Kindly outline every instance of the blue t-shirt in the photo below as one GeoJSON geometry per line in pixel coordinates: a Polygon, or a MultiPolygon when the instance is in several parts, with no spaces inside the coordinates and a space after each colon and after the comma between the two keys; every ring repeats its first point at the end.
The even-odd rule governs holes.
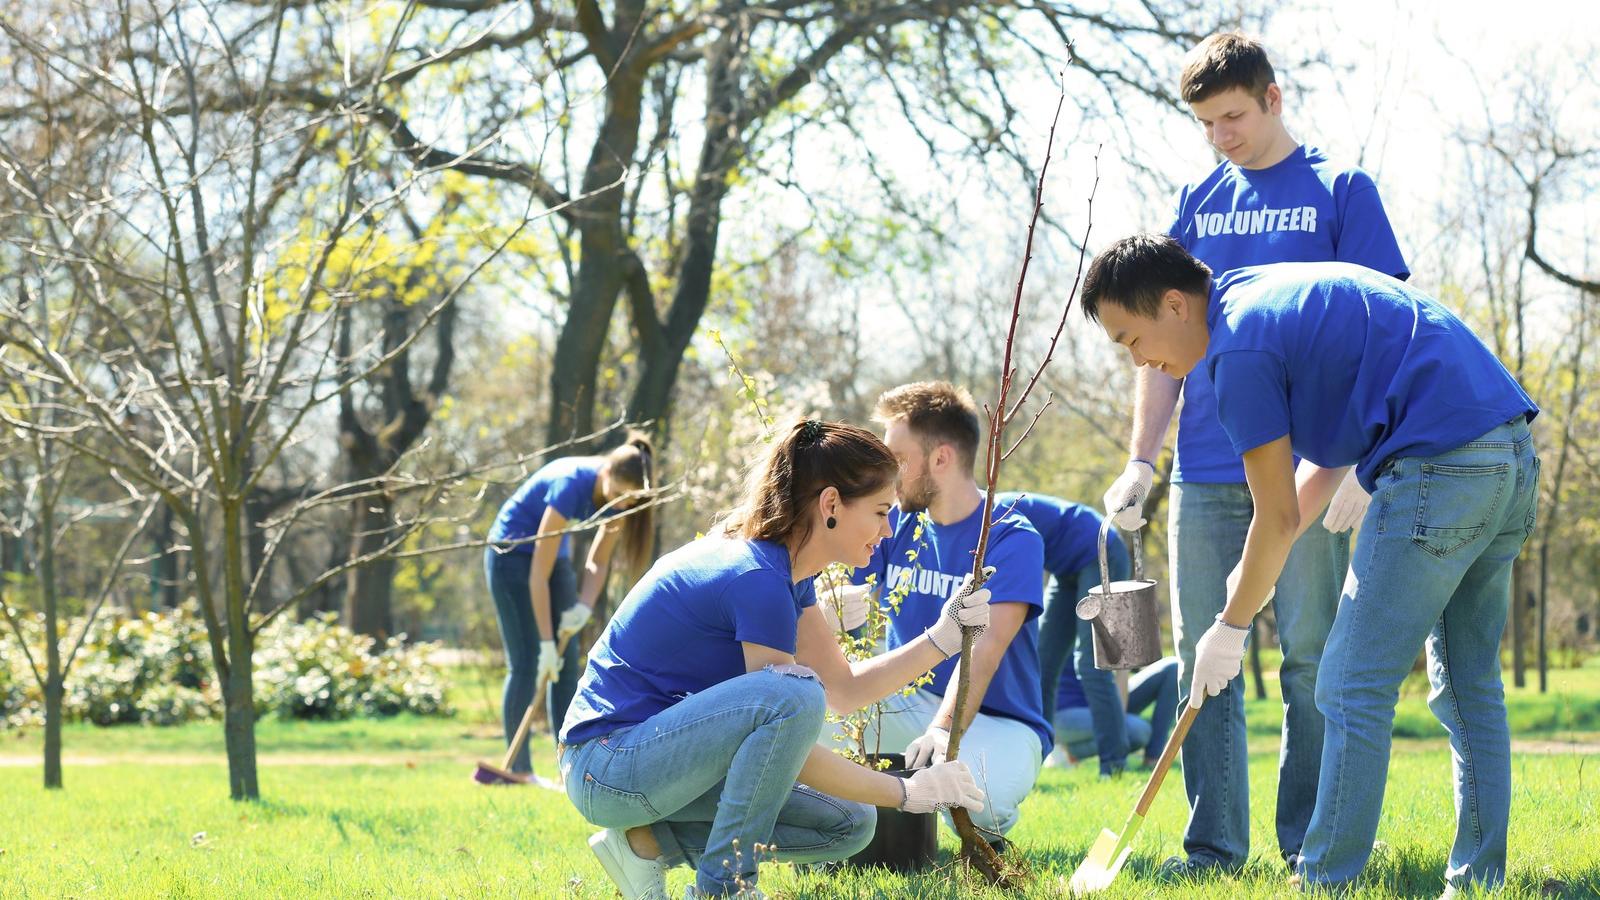
{"type": "Polygon", "coordinates": [[[1531,420],[1539,410],[1493,353],[1446,307],[1412,287],[1362,267],[1343,263],[1298,263],[1238,269],[1215,281],[1207,311],[1210,339],[1202,364],[1217,386],[1219,417],[1236,455],[1288,434],[1295,453],[1324,468],[1355,465],[1359,482],[1370,493],[1381,465],[1396,457],[1426,457],[1452,450],[1521,415],[1531,420]]]}
{"type": "MultiPolygon", "coordinates": [[[[1044,570],[1058,576],[1067,575],[1097,565],[1098,535],[1103,519],[1099,513],[1088,506],[1047,495],[1027,492],[1002,492],[996,494],[995,509],[1000,512],[1011,508],[1026,518],[1042,538],[1044,549],[1044,570]]],[[[1108,535],[1108,547],[1122,544],[1121,536],[1113,529],[1108,535]]]]}
{"type": "MultiPolygon", "coordinates": [[[[1205,179],[1181,190],[1177,203],[1177,217],[1169,233],[1218,276],[1236,268],[1282,262],[1340,261],[1358,264],[1403,280],[1410,275],[1372,178],[1359,168],[1340,169],[1316,148],[1300,147],[1279,163],[1261,170],[1248,170],[1226,161],[1205,179]]],[[[1236,483],[1245,481],[1242,460],[1233,452],[1217,418],[1215,398],[1207,373],[1198,368],[1184,380],[1173,481],[1203,483],[1236,483]]]]}
{"type": "MultiPolygon", "coordinates": [[[[858,585],[875,576],[880,602],[889,610],[888,594],[898,583],[910,586],[896,613],[891,609],[888,642],[890,650],[915,640],[937,621],[943,608],[972,569],[982,518],[982,505],[961,522],[939,525],[924,517],[903,513],[897,506],[890,511],[891,537],[878,544],[868,565],[855,571],[853,579],[858,585]]],[[[994,519],[985,560],[997,570],[985,586],[991,591],[991,603],[1020,602],[1030,605],[1026,620],[1004,654],[978,709],[982,712],[1024,722],[1040,736],[1041,754],[1050,752],[1053,740],[1052,726],[1044,717],[1037,646],[1037,618],[1043,609],[1043,544],[1038,534],[1023,516],[1013,513],[994,519]]],[[[933,682],[920,688],[942,698],[958,658],[953,656],[933,668],[933,682]]]]}
{"type": "MultiPolygon", "coordinates": [[[[594,485],[604,460],[598,457],[565,457],[549,463],[533,473],[501,507],[489,535],[490,541],[512,541],[530,537],[538,533],[540,523],[547,507],[553,507],[572,524],[594,516],[596,508],[593,498],[594,485]]],[[[570,535],[562,534],[558,558],[568,557],[570,553],[570,535]]],[[[511,552],[532,553],[536,542],[528,541],[510,547],[511,552]]]]}
{"type": "Polygon", "coordinates": [[[768,541],[709,536],[694,541],[660,558],[627,595],[592,650],[562,727],[561,741],[575,744],[646,720],[690,695],[746,673],[742,643],[749,642],[792,654],[796,650],[797,624],[802,611],[816,602],[812,578],[794,582],[787,548],[768,541]]]}

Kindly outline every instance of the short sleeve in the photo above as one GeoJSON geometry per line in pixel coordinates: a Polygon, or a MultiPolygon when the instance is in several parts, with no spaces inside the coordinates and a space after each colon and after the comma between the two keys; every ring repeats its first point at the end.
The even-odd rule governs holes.
{"type": "Polygon", "coordinates": [[[770,569],[752,569],[729,580],[723,588],[721,602],[737,641],[757,644],[792,654],[795,650],[798,615],[794,587],[780,574],[770,569]]]}
{"type": "Polygon", "coordinates": [[[1344,183],[1335,253],[1335,260],[1361,265],[1404,281],[1410,274],[1375,184],[1367,173],[1358,169],[1350,172],[1344,183]]]}
{"type": "Polygon", "coordinates": [[[991,602],[1022,602],[1036,608],[1029,613],[1030,620],[1043,609],[1043,580],[1044,560],[1043,541],[1038,532],[1008,520],[1004,529],[993,535],[993,541],[986,555],[986,563],[994,567],[995,573],[985,586],[991,592],[991,602]]]}
{"type": "Polygon", "coordinates": [[[1291,433],[1286,369],[1281,359],[1272,353],[1255,350],[1232,350],[1217,355],[1209,365],[1221,424],[1236,454],[1240,455],[1291,433]]]}
{"type": "MultiPolygon", "coordinates": [[[[592,498],[585,498],[585,479],[578,477],[578,473],[574,472],[564,476],[549,487],[546,500],[547,505],[554,508],[569,520],[575,521],[587,518],[585,512],[592,498]]],[[[587,490],[592,491],[592,486],[587,490]]]]}

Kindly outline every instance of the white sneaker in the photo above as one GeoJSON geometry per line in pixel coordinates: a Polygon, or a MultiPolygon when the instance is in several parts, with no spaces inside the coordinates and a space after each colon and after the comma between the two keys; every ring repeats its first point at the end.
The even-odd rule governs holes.
{"type": "Polygon", "coordinates": [[[659,860],[641,858],[635,854],[629,844],[624,831],[616,829],[605,829],[591,836],[588,842],[592,851],[626,900],[666,900],[665,867],[659,860]]]}
{"type": "Polygon", "coordinates": [[[1072,768],[1074,764],[1070,757],[1063,748],[1057,745],[1052,750],[1043,763],[1043,767],[1048,768],[1060,768],[1065,769],[1072,768]]]}

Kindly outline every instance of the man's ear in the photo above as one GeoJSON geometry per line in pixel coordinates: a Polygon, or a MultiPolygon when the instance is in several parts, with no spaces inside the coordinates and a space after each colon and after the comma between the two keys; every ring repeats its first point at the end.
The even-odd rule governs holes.
{"type": "Polygon", "coordinates": [[[1274,83],[1268,85],[1264,94],[1265,108],[1269,114],[1276,116],[1282,116],[1282,92],[1278,85],[1274,83]]]}
{"type": "Polygon", "coordinates": [[[929,470],[942,473],[951,464],[954,454],[954,448],[948,443],[941,442],[936,445],[928,458],[929,470]]]}
{"type": "Polygon", "coordinates": [[[1174,314],[1180,322],[1188,323],[1190,312],[1193,306],[1192,299],[1186,294],[1180,290],[1173,288],[1166,291],[1162,297],[1162,304],[1174,314]]]}

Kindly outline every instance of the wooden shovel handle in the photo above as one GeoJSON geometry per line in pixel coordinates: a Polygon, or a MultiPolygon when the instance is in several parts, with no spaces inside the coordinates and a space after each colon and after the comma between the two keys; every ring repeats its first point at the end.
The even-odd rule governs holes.
{"type": "Polygon", "coordinates": [[[1185,709],[1178,721],[1136,805],[1135,814],[1141,817],[1145,816],[1160,788],[1162,783],[1200,709],[1185,702],[1185,709]]]}
{"type": "MultiPolygon", "coordinates": [[[[546,687],[551,679],[543,678],[537,682],[533,699],[527,708],[504,758],[501,768],[509,772],[514,760],[525,742],[533,722],[546,703],[546,687]]],[[[572,633],[558,644],[558,656],[562,656],[568,644],[576,635],[572,633]]]]}

